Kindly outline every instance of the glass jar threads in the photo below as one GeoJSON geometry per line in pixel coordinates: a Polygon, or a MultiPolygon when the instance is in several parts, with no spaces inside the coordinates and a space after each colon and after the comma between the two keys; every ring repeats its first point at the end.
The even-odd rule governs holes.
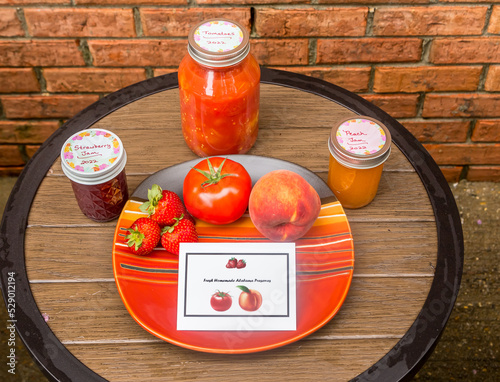
{"type": "Polygon", "coordinates": [[[178,74],[179,84],[182,128],[184,139],[191,150],[199,156],[208,156],[246,153],[253,145],[257,139],[260,95],[260,66],[250,52],[249,35],[246,29],[238,22],[222,19],[211,19],[196,25],[190,32],[188,38],[188,52],[180,63],[178,74]]]}
{"type": "Polygon", "coordinates": [[[391,137],[389,130],[380,121],[364,116],[360,116],[339,121],[332,129],[328,143],[330,154],[328,179],[327,183],[342,205],[347,208],[358,208],[368,205],[374,198],[378,189],[384,163],[390,155],[391,137]]]}
{"type": "Polygon", "coordinates": [[[103,129],[88,129],[76,133],[65,142],[61,150],[61,164],[64,174],[69,178],[80,209],[89,218],[98,222],[110,221],[118,217],[129,197],[125,169],[127,158],[126,152],[121,141],[118,136],[111,132],[103,129]]]}

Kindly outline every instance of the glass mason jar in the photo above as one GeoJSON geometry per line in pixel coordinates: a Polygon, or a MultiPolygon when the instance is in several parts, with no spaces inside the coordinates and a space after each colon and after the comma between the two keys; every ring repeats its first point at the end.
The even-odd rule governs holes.
{"type": "Polygon", "coordinates": [[[61,150],[61,164],[63,172],[70,180],[76,199],[81,210],[88,218],[98,222],[104,222],[112,220],[118,217],[129,197],[125,169],[127,158],[126,152],[120,139],[112,132],[102,129],[88,129],[76,133],[65,142],[61,150]]]}
{"type": "Polygon", "coordinates": [[[191,150],[201,157],[218,155],[246,153],[253,145],[257,139],[260,95],[260,66],[250,52],[249,35],[246,29],[239,23],[223,19],[211,19],[196,25],[190,32],[188,38],[188,51],[180,64],[178,72],[182,128],[184,139],[191,150]]]}
{"type": "Polygon", "coordinates": [[[330,153],[329,168],[327,183],[341,204],[347,208],[358,208],[368,205],[374,198],[378,189],[384,163],[390,155],[391,137],[389,130],[380,122],[369,117],[359,116],[361,117],[350,118],[342,121],[332,128],[328,144],[330,153]]]}

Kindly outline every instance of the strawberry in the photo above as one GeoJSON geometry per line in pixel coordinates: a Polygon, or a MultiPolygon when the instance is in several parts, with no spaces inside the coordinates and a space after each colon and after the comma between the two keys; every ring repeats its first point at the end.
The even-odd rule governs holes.
{"type": "Polygon", "coordinates": [[[175,218],[175,223],[170,226],[166,226],[162,229],[161,240],[161,245],[169,252],[176,255],[179,255],[179,247],[181,242],[198,242],[198,235],[194,224],[190,220],[183,218],[184,214],[179,218],[175,218]]]}
{"type": "Polygon", "coordinates": [[[128,246],[135,255],[146,255],[152,252],[159,242],[161,235],[161,229],[157,222],[147,217],[142,217],[135,221],[128,230],[129,233],[126,237],[128,246]]]}
{"type": "Polygon", "coordinates": [[[238,261],[236,265],[236,268],[241,269],[241,268],[245,268],[246,266],[246,261],[242,259],[238,260],[238,261]]]}
{"type": "Polygon", "coordinates": [[[232,258],[231,257],[226,265],[226,268],[236,268],[237,264],[237,259],[233,257],[232,258]]]}
{"type": "Polygon", "coordinates": [[[144,203],[139,207],[142,212],[147,212],[150,218],[158,222],[161,227],[165,226],[169,226],[175,223],[175,218],[179,218],[186,211],[181,199],[176,193],[168,190],[163,190],[159,185],[155,184],[148,191],[148,201],[144,203]]]}

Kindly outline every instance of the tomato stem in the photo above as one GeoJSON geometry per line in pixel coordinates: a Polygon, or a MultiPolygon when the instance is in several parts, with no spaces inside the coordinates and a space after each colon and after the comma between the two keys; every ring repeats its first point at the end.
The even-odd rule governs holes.
{"type": "Polygon", "coordinates": [[[209,172],[193,167],[194,169],[203,175],[208,179],[202,183],[200,187],[204,188],[210,185],[216,184],[222,180],[224,178],[228,176],[238,176],[235,174],[222,174],[222,169],[225,162],[227,158],[224,158],[223,162],[219,166],[217,171],[215,171],[208,157],[207,160],[207,165],[208,163],[209,172]]]}

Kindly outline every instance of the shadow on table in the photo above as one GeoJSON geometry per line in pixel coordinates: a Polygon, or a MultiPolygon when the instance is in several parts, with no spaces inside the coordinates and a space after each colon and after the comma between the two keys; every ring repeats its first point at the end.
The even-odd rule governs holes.
{"type": "MultiPolygon", "coordinates": [[[[462,181],[450,186],[455,196],[462,219],[465,245],[465,260],[461,288],[453,313],[439,343],[434,352],[414,379],[421,381],[500,381],[499,345],[500,339],[500,312],[496,307],[500,306],[500,276],[499,272],[500,254],[500,183],[472,182],[462,181]]],[[[31,359],[20,339],[16,337],[15,353],[17,362],[14,375],[10,374],[5,361],[10,353],[9,339],[8,318],[3,298],[0,307],[0,380],[8,382],[38,382],[47,380],[31,359]]],[[[0,213],[2,213],[16,178],[0,177],[0,213]]]]}

